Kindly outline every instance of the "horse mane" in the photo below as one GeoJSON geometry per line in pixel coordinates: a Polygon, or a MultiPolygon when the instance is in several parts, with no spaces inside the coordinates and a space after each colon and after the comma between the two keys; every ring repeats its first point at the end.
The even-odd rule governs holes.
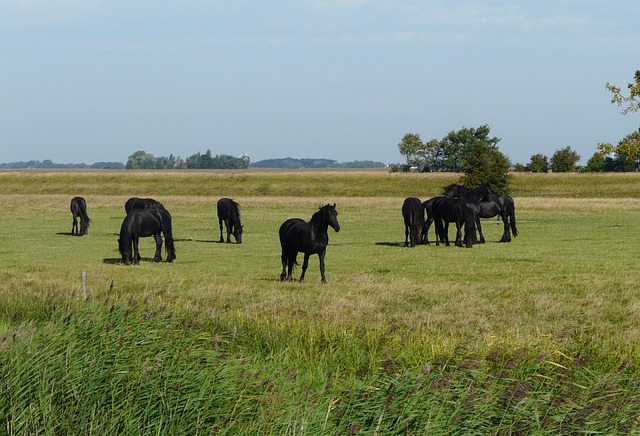
{"type": "Polygon", "coordinates": [[[480,197],[480,201],[490,201],[491,197],[491,189],[489,183],[485,182],[474,189],[455,183],[449,185],[444,188],[444,196],[450,198],[464,197],[471,198],[475,198],[480,197]]]}
{"type": "Polygon", "coordinates": [[[465,195],[469,193],[471,189],[465,186],[457,184],[456,182],[445,187],[443,191],[443,196],[450,198],[460,197],[465,195]]]}
{"type": "Polygon", "coordinates": [[[234,206],[230,208],[232,215],[236,215],[237,213],[237,218],[240,219],[240,204],[234,200],[232,199],[230,199],[231,205],[234,206]]]}

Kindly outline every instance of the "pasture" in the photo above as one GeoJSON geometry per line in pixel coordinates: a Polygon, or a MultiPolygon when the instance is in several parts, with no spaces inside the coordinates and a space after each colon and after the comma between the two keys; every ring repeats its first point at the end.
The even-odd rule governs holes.
{"type": "Polygon", "coordinates": [[[640,204],[639,175],[516,175],[512,183],[519,234],[510,244],[499,244],[503,226],[494,219],[482,223],[487,243],[470,249],[430,245],[405,248],[401,204],[408,195],[425,200],[459,177],[454,174],[392,174],[380,171],[304,172],[0,172],[0,241],[0,371],[8,385],[0,390],[0,418],[7,433],[139,431],[143,433],[349,434],[490,433],[626,432],[640,429],[638,365],[640,336],[637,270],[640,204]],[[298,217],[308,221],[320,205],[336,202],[341,232],[330,230],[326,261],[327,285],[321,285],[317,256],[312,256],[304,284],[279,281],[281,269],[278,228],[285,219],[298,217]],[[172,214],[177,258],[173,263],[150,263],[154,250],[153,237],[140,240],[141,264],[122,265],[117,240],[127,197],[147,196],[159,199],[172,214]],[[215,203],[222,197],[232,197],[242,205],[243,245],[220,243],[215,203]],[[70,201],[76,194],[85,197],[91,225],[87,236],[71,236],[70,201]],[[86,297],[82,292],[81,273],[86,272],[86,297]]]}

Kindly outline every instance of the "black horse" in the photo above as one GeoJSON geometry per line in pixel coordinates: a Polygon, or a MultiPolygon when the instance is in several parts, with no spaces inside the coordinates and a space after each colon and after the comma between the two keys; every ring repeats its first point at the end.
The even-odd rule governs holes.
{"type": "Polygon", "coordinates": [[[424,215],[424,208],[420,200],[415,197],[407,197],[404,201],[402,207],[402,214],[404,219],[405,229],[405,241],[404,245],[413,247],[417,244],[421,243],[421,239],[420,232],[421,234],[425,222],[424,215]]]}
{"type": "Polygon", "coordinates": [[[475,241],[475,224],[476,216],[479,212],[480,202],[489,200],[491,192],[489,185],[485,183],[477,188],[468,192],[464,196],[454,197],[444,196],[434,201],[433,206],[433,216],[437,235],[439,239],[435,241],[438,246],[440,241],[444,241],[445,245],[449,246],[448,231],[448,226],[450,222],[455,222],[457,231],[455,245],[460,246],[464,245],[470,249],[475,241]],[[462,228],[463,224],[465,229],[463,241],[462,237],[462,228]]]}
{"type": "Polygon", "coordinates": [[[138,248],[139,238],[151,236],[155,237],[156,247],[155,255],[151,261],[156,262],[161,261],[162,233],[164,236],[167,255],[166,262],[172,262],[176,257],[172,232],[172,221],[170,213],[162,208],[150,208],[148,209],[133,209],[125,218],[122,223],[120,232],[119,243],[119,250],[125,264],[138,263],[141,259],[138,248]],[[133,246],[133,256],[132,253],[132,244],[133,246]]]}
{"type": "MultiPolygon", "coordinates": [[[[518,234],[516,225],[515,208],[515,204],[513,198],[503,194],[491,196],[488,201],[481,201],[479,211],[476,216],[476,226],[480,237],[479,242],[485,244],[485,240],[482,229],[480,218],[492,218],[499,215],[503,223],[503,234],[499,242],[504,243],[511,242],[511,232],[515,238],[518,234]]],[[[454,196],[461,196],[471,191],[470,188],[457,184],[453,184],[445,187],[445,195],[454,196]]]]}
{"type": "Polygon", "coordinates": [[[143,209],[156,208],[165,209],[163,205],[158,201],[154,199],[150,198],[144,198],[132,197],[127,200],[125,204],[125,208],[126,214],[129,214],[132,210],[137,209],[143,209]]]}
{"type": "Polygon", "coordinates": [[[85,199],[82,197],[75,197],[71,199],[70,209],[73,217],[72,230],[70,234],[80,236],[88,234],[89,225],[91,221],[87,214],[87,205],[85,199]],[[78,229],[78,217],[80,221],[80,226],[78,229]]]}
{"type": "Polygon", "coordinates": [[[327,231],[330,225],[337,233],[341,229],[337,219],[336,204],[323,206],[314,214],[308,223],[299,218],[288,219],[280,227],[279,234],[282,251],[281,257],[282,263],[282,272],[280,276],[281,281],[286,280],[292,280],[292,274],[294,267],[297,263],[297,252],[304,252],[304,258],[301,275],[299,280],[302,284],[307,268],[310,255],[318,253],[322,283],[326,283],[324,260],[329,239],[327,231]]]}
{"type": "Polygon", "coordinates": [[[242,244],[242,239],[243,227],[241,223],[240,216],[239,204],[230,198],[220,198],[217,203],[217,213],[219,221],[220,235],[220,242],[224,242],[223,233],[223,222],[226,227],[226,231],[227,235],[226,242],[230,244],[230,235],[233,234],[237,244],[242,244]]]}

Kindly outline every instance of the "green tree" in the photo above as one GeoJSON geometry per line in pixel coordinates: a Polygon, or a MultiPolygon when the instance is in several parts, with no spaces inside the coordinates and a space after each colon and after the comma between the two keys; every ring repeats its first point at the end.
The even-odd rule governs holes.
{"type": "Polygon", "coordinates": [[[541,153],[538,153],[531,156],[530,161],[528,165],[528,169],[529,171],[538,173],[543,172],[548,172],[549,166],[549,161],[547,156],[541,153]]]}
{"type": "Polygon", "coordinates": [[[129,156],[127,162],[125,166],[126,169],[156,169],[156,159],[153,154],[148,153],[144,151],[140,150],[135,152],[129,156]]]}
{"type": "Polygon", "coordinates": [[[557,149],[553,155],[550,160],[550,167],[553,172],[569,172],[577,170],[577,162],[580,160],[581,156],[569,146],[559,149],[557,149]]]}
{"type": "Polygon", "coordinates": [[[446,170],[445,160],[447,159],[445,145],[442,140],[432,139],[424,144],[424,155],[425,169],[431,171],[442,171],[446,170]]]}
{"type": "Polygon", "coordinates": [[[607,82],[605,86],[612,94],[611,103],[616,104],[620,107],[626,104],[629,106],[623,108],[622,113],[625,114],[629,112],[637,112],[640,108],[640,70],[636,70],[634,77],[635,79],[635,83],[628,83],[626,87],[630,90],[628,95],[623,95],[620,87],[618,87],[607,82]]]}
{"type": "Polygon", "coordinates": [[[406,158],[407,165],[412,166],[418,166],[420,162],[420,157],[424,155],[424,144],[423,144],[419,134],[414,134],[406,133],[398,145],[399,153],[406,158]]]}
{"type": "Polygon", "coordinates": [[[480,141],[468,145],[465,153],[463,169],[464,174],[460,182],[463,186],[476,187],[486,182],[490,184],[493,194],[509,194],[509,185],[510,179],[509,170],[511,163],[507,156],[502,153],[495,144],[480,141]]]}
{"type": "Polygon", "coordinates": [[[604,143],[598,144],[598,151],[602,156],[614,155],[616,160],[625,160],[633,165],[634,171],[640,171],[640,129],[627,135],[615,146],[609,143],[604,143]]]}
{"type": "Polygon", "coordinates": [[[452,171],[457,172],[462,171],[467,153],[476,144],[481,143],[492,147],[496,147],[501,138],[493,137],[489,137],[490,129],[488,125],[483,125],[477,128],[464,128],[458,131],[452,131],[440,141],[443,156],[443,169],[446,171],[452,171]]]}
{"type": "Polygon", "coordinates": [[[593,156],[588,160],[586,165],[584,169],[587,172],[600,172],[605,171],[605,158],[600,152],[595,152],[593,156]]]}

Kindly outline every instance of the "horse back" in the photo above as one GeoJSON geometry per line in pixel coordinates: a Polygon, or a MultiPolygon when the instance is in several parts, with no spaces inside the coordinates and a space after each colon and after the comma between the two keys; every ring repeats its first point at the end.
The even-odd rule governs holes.
{"type": "Polygon", "coordinates": [[[424,208],[419,198],[413,197],[409,197],[405,199],[402,207],[402,211],[405,222],[406,225],[410,225],[411,222],[415,222],[415,226],[422,223],[418,222],[422,217],[422,221],[424,221],[424,208]]]}
{"type": "Polygon", "coordinates": [[[230,198],[220,198],[217,203],[217,213],[220,220],[226,220],[239,221],[240,217],[239,208],[239,204],[230,198]]]}
{"type": "Polygon", "coordinates": [[[281,226],[279,230],[280,241],[283,252],[303,252],[312,254],[320,252],[325,249],[328,244],[328,236],[327,232],[320,229],[315,229],[313,225],[299,218],[293,218],[285,221],[281,226]]]}
{"type": "Polygon", "coordinates": [[[121,232],[125,231],[132,236],[145,237],[154,235],[163,232],[171,232],[171,215],[164,209],[133,209],[127,216],[123,222],[121,232]]]}
{"type": "Polygon", "coordinates": [[[164,209],[163,204],[156,200],[151,198],[144,198],[132,197],[127,200],[125,204],[125,211],[128,215],[132,210],[143,209],[157,208],[164,209]]]}

